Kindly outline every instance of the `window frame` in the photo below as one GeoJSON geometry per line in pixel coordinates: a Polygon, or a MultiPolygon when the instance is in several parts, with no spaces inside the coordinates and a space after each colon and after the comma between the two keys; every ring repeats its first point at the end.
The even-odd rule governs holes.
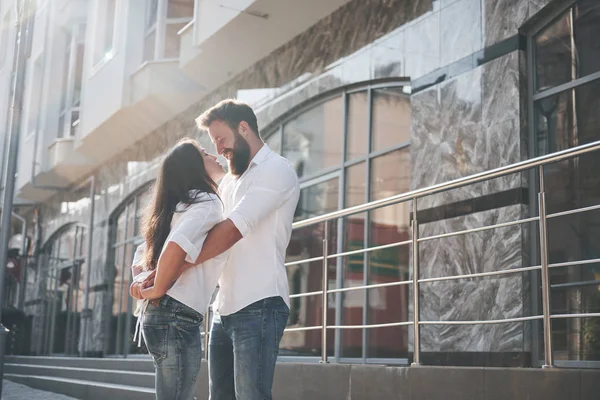
{"type": "Polygon", "coordinates": [[[91,68],[90,76],[94,76],[102,67],[111,61],[117,55],[118,41],[120,29],[119,28],[119,17],[122,4],[122,0],[96,0],[93,7],[94,16],[92,27],[91,43],[92,45],[89,57],[91,68]],[[101,12],[106,10],[108,1],[115,1],[115,9],[113,18],[112,33],[112,41],[110,51],[102,51],[102,54],[100,58],[96,59],[99,53],[98,42],[99,36],[106,36],[106,21],[101,21],[100,18],[104,18],[106,16],[106,12],[101,12]],[[98,31],[102,27],[102,32],[98,31]]]}
{"type": "MultiPolygon", "coordinates": [[[[372,161],[377,158],[397,151],[410,148],[410,140],[396,144],[373,152],[373,92],[378,89],[404,88],[403,92],[410,100],[411,92],[411,81],[406,79],[393,79],[378,82],[368,81],[337,88],[307,100],[276,119],[263,130],[266,134],[262,136],[264,141],[268,142],[273,135],[279,135],[280,149],[272,149],[282,155],[285,142],[285,131],[284,126],[290,121],[315,107],[341,96],[343,107],[341,118],[343,118],[343,130],[341,148],[341,161],[338,165],[322,169],[312,174],[303,176],[299,180],[300,188],[304,189],[329,180],[333,178],[338,178],[339,186],[338,208],[342,209],[347,206],[346,192],[347,168],[358,164],[365,163],[365,203],[371,199],[371,179],[372,161]],[[349,96],[353,94],[367,91],[368,116],[366,142],[367,148],[364,155],[356,158],[348,159],[347,149],[348,143],[348,118],[349,96]]],[[[362,328],[362,358],[341,357],[342,341],[342,330],[334,330],[334,358],[336,363],[391,364],[408,365],[408,358],[379,358],[369,357],[367,350],[369,328],[362,328]]],[[[342,325],[343,297],[341,293],[335,293],[335,325],[342,325]]],[[[295,356],[288,355],[279,357],[281,361],[288,362],[292,361],[296,362],[301,361],[312,362],[317,361],[320,357],[295,356]]],[[[364,291],[362,325],[368,324],[369,313],[368,291],[364,291]]],[[[342,262],[338,262],[336,266],[336,288],[343,288],[343,272],[344,266],[342,262]]],[[[365,253],[363,265],[363,284],[368,285],[369,253],[365,253]]],[[[365,217],[365,248],[370,240],[370,212],[365,217]]],[[[336,252],[341,254],[344,250],[344,234],[337,234],[336,252]]],[[[341,217],[337,222],[337,232],[344,232],[344,221],[341,217]]]]}
{"type": "MultiPolygon", "coordinates": [[[[143,238],[140,234],[139,225],[141,221],[139,214],[143,209],[141,205],[141,199],[147,195],[151,196],[151,190],[154,180],[143,184],[127,197],[122,202],[111,214],[109,218],[109,230],[108,253],[106,268],[109,272],[119,258],[118,251],[122,252],[121,258],[127,267],[122,269],[119,280],[123,281],[126,273],[131,274],[130,266],[137,246],[143,242],[143,238]],[[123,214],[125,217],[124,222],[123,239],[117,242],[117,238],[119,226],[119,220],[123,214]],[[134,224],[133,235],[128,236],[128,225],[131,220],[134,224]],[[127,250],[128,246],[132,246],[132,254],[128,255],[127,250]],[[133,219],[130,218],[130,212],[133,207],[133,219]]],[[[118,301],[119,310],[123,309],[125,300],[127,311],[124,319],[119,312],[117,316],[117,325],[113,344],[111,340],[110,327],[107,327],[105,346],[107,354],[114,343],[114,352],[109,354],[127,357],[129,353],[129,333],[133,319],[134,304],[128,293],[123,297],[116,298],[114,288],[117,276],[113,276],[113,281],[109,283],[109,294],[112,298],[108,315],[113,315],[114,301],[118,301]]]]}
{"type": "MultiPolygon", "coordinates": [[[[81,44],[82,46],[83,57],[85,57],[85,37],[82,31],[85,32],[85,24],[77,24],[71,28],[70,32],[66,33],[66,37],[70,38],[70,42],[65,44],[64,55],[69,54],[68,60],[64,57],[63,62],[68,62],[67,72],[66,76],[61,77],[66,81],[66,86],[63,86],[66,92],[61,94],[64,98],[64,105],[61,97],[61,109],[59,113],[57,138],[61,139],[77,137],[76,132],[72,129],[79,125],[81,114],[80,116],[81,106],[81,92],[79,95],[79,105],[74,105],[74,97],[76,81],[77,58],[79,54],[81,44]],[[78,117],[74,122],[73,115],[78,112],[78,117]]],[[[83,79],[83,74],[79,83],[82,86],[83,79]]]]}
{"type": "Polygon", "coordinates": [[[8,66],[10,68],[8,61],[9,57],[9,39],[13,30],[13,26],[10,22],[13,17],[13,8],[9,6],[7,9],[3,10],[0,5],[0,24],[4,25],[5,20],[9,21],[8,28],[4,30],[0,30],[0,73],[8,66]],[[4,54],[1,53],[4,52],[4,54]]]}
{"type": "MultiPolygon", "coordinates": [[[[575,6],[580,0],[568,0],[563,2],[555,1],[538,13],[539,17],[535,16],[536,20],[522,32],[525,36],[526,42],[526,96],[528,157],[533,158],[540,154],[539,142],[537,134],[538,130],[535,113],[535,107],[537,102],[560,93],[575,89],[588,83],[600,79],[600,71],[554,86],[536,93],[537,84],[535,39],[537,35],[557,21],[567,12],[575,6]]],[[[531,362],[533,366],[541,367],[544,363],[543,356],[540,346],[541,325],[537,324],[531,324],[531,362]]],[[[529,203],[532,207],[530,214],[539,213],[537,188],[540,186],[538,170],[530,169],[528,179],[531,183],[529,189],[529,203]]],[[[539,244],[539,238],[535,229],[529,229],[529,251],[531,265],[540,265],[539,244]]],[[[555,360],[554,364],[558,367],[583,368],[600,368],[600,361],[555,360]]],[[[539,300],[540,289],[538,284],[530,284],[531,312],[541,314],[541,304],[539,300]]],[[[531,282],[540,282],[540,271],[530,271],[531,282]]]]}
{"type": "Polygon", "coordinates": [[[192,2],[193,8],[192,13],[189,17],[171,18],[168,17],[168,12],[169,0],[157,0],[156,20],[151,24],[148,25],[150,8],[153,2],[147,1],[145,9],[146,22],[144,29],[144,40],[142,46],[143,51],[142,58],[142,62],[167,61],[175,61],[179,59],[179,55],[176,57],[166,57],[167,26],[172,25],[182,24],[184,27],[194,20],[194,15],[196,8],[196,1],[192,2]],[[147,58],[145,53],[146,47],[145,48],[146,40],[154,33],[153,56],[147,58]]]}

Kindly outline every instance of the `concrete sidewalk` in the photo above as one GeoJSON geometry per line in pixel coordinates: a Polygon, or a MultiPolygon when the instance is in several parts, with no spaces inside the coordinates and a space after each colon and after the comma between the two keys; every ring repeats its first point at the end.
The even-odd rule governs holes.
{"type": "Polygon", "coordinates": [[[50,392],[47,392],[31,388],[27,386],[4,380],[3,383],[2,400],[22,400],[26,399],[31,400],[76,400],[74,398],[50,392]]]}

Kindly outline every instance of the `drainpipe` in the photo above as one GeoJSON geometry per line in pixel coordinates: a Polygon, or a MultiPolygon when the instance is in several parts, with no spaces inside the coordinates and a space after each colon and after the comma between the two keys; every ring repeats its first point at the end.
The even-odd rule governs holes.
{"type": "Polygon", "coordinates": [[[88,237],[86,261],[86,271],[84,291],[84,302],[81,319],[82,323],[82,347],[81,355],[84,357],[88,349],[88,342],[90,321],[92,316],[92,312],[89,308],[89,294],[91,278],[92,266],[93,240],[95,201],[95,176],[93,175],[89,178],[90,192],[90,211],[88,233],[88,237]]]}
{"type": "Polygon", "coordinates": [[[22,274],[21,279],[21,283],[19,286],[19,290],[17,306],[19,310],[23,311],[25,293],[26,289],[27,275],[28,270],[27,265],[27,257],[26,253],[27,245],[27,235],[28,223],[27,219],[20,215],[12,211],[12,216],[20,221],[22,226],[21,232],[22,238],[21,249],[20,253],[22,260],[21,268],[22,274]]]}
{"type": "Polygon", "coordinates": [[[30,5],[28,0],[21,0],[17,5],[17,19],[14,24],[19,28],[15,48],[15,56],[12,85],[12,92],[10,105],[9,132],[9,151],[6,166],[6,179],[0,223],[0,399],[2,395],[3,369],[4,361],[5,343],[7,330],[1,323],[1,315],[4,304],[5,274],[8,252],[8,246],[15,185],[15,176],[17,167],[20,131],[19,121],[21,120],[22,102],[22,97],[25,78],[24,70],[26,58],[26,53],[23,48],[30,32],[29,28],[33,20],[31,13],[25,20],[26,12],[30,5]]]}

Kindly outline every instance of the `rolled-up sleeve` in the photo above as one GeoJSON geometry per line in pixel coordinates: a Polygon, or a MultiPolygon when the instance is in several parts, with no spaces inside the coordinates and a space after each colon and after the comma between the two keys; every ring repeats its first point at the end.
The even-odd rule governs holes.
{"type": "Polygon", "coordinates": [[[244,238],[249,233],[267,216],[282,206],[298,189],[298,179],[296,174],[292,168],[288,165],[284,165],[280,168],[275,168],[270,165],[263,165],[261,169],[257,171],[257,176],[252,181],[248,190],[232,211],[228,217],[233,223],[244,238]]]}
{"type": "Polygon", "coordinates": [[[175,242],[186,254],[186,262],[193,263],[198,257],[208,233],[213,226],[222,220],[222,212],[217,204],[213,204],[211,200],[207,202],[196,204],[189,210],[185,211],[171,231],[166,242],[175,242]]]}

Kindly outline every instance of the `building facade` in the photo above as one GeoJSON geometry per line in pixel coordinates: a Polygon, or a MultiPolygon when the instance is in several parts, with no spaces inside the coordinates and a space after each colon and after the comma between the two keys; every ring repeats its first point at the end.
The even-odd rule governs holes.
{"type": "MultiPolygon", "coordinates": [[[[133,344],[133,305],[128,293],[132,255],[140,240],[140,213],[148,201],[160,156],[183,136],[194,137],[212,151],[210,140],[195,127],[195,118],[217,101],[234,96],[255,107],[264,141],[294,164],[302,186],[296,221],[600,140],[600,72],[600,4],[595,0],[310,0],[298,2],[255,0],[63,0],[33,2],[20,139],[16,196],[20,212],[30,220],[31,251],[26,273],[24,310],[32,319],[30,354],[82,354],[100,356],[124,356],[145,352],[133,344]]],[[[428,236],[537,216],[536,174],[517,174],[423,198],[416,204],[421,236],[428,236]]],[[[540,321],[482,325],[425,325],[420,332],[423,363],[538,366],[543,358],[540,321]]],[[[425,320],[472,320],[514,318],[540,314],[538,275],[534,272],[497,277],[422,284],[420,317],[425,320]]],[[[420,250],[421,279],[539,265],[534,223],[424,242],[420,250]]],[[[407,363],[412,357],[412,333],[407,326],[334,330],[327,343],[328,354],[338,362],[407,363]]],[[[330,295],[327,317],[337,325],[370,325],[411,320],[412,292],[404,285],[330,295]]],[[[338,221],[330,238],[331,252],[342,252],[410,240],[411,205],[399,204],[338,221]]],[[[328,278],[330,289],[410,279],[412,258],[406,246],[330,260],[328,278]]],[[[549,213],[600,204],[598,153],[546,168],[549,213]]],[[[600,211],[555,218],[548,223],[550,263],[599,258],[600,211]]],[[[552,269],[552,308],[555,313],[600,312],[600,263],[552,269]]],[[[592,318],[573,318],[552,323],[555,358],[569,365],[591,365],[600,360],[600,323],[592,318]]],[[[0,110],[8,110],[15,32],[16,2],[3,2],[0,11],[0,110]]],[[[322,349],[319,331],[286,332],[280,354],[298,359],[317,357],[322,349]]],[[[323,226],[295,230],[288,252],[289,261],[321,256],[323,226]]],[[[321,262],[290,266],[288,273],[292,294],[322,290],[321,262]]],[[[289,328],[319,325],[323,314],[320,297],[292,298],[289,328]]],[[[8,113],[1,112],[0,121],[6,127],[8,113]]]]}

